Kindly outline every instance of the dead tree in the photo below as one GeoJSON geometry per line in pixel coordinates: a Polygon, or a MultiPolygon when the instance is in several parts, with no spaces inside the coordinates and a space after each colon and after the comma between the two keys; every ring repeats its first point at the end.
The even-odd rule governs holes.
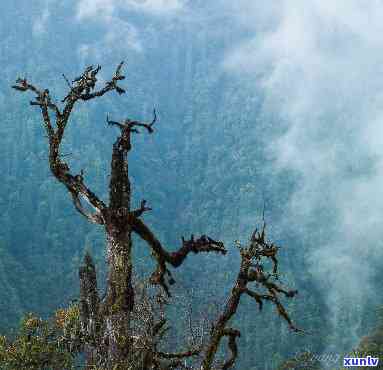
{"type": "MultiPolygon", "coordinates": [[[[152,122],[141,122],[125,118],[124,122],[111,121],[107,115],[107,124],[120,128],[120,132],[117,139],[113,145],[109,189],[109,203],[103,202],[86,184],[83,170],[78,174],[73,174],[60,152],[62,140],[72,112],[76,103],[96,99],[114,90],[120,95],[126,92],[117,84],[124,79],[121,61],[111,79],[102,89],[96,90],[97,75],[101,68],[90,66],[78,77],[71,82],[64,76],[70,90],[59,106],[54,102],[48,89],[40,89],[25,79],[19,78],[13,88],[22,92],[31,91],[36,97],[29,103],[40,108],[44,127],[48,138],[50,170],[57,180],[65,186],[71,196],[74,206],[78,212],[90,222],[104,227],[107,243],[106,247],[108,272],[105,297],[100,298],[97,288],[96,270],[89,254],[85,256],[84,264],[80,269],[80,315],[83,340],[87,361],[87,368],[120,369],[135,369],[132,360],[137,353],[138,338],[134,334],[131,327],[132,315],[135,305],[135,291],[132,284],[132,233],[136,233],[149,245],[157,262],[157,267],[151,277],[151,283],[159,285],[170,296],[169,285],[175,283],[169,267],[178,268],[190,253],[215,252],[221,254],[227,254],[223,243],[204,235],[198,238],[182,239],[181,247],[176,252],[168,252],[142,219],[144,213],[151,210],[143,199],[138,209],[131,209],[131,186],[129,178],[128,155],[132,147],[131,137],[142,129],[152,134],[157,117],[154,109],[152,122]],[[86,201],[94,211],[89,211],[84,207],[82,201],[86,201]]],[[[268,300],[276,304],[280,314],[293,326],[286,312],[278,299],[278,292],[291,297],[296,293],[285,291],[274,283],[260,269],[260,265],[254,267],[252,261],[264,256],[272,259],[276,263],[276,247],[269,248],[262,238],[254,233],[250,248],[242,250],[242,262],[237,281],[224,311],[212,328],[211,336],[203,348],[193,349],[177,353],[163,353],[154,346],[144,354],[140,369],[170,369],[185,368],[182,359],[198,355],[202,356],[202,370],[213,369],[213,361],[222,337],[229,336],[230,359],[223,365],[222,370],[232,368],[237,355],[236,339],[239,335],[238,331],[227,327],[228,322],[235,313],[241,296],[244,293],[254,298],[260,305],[263,300],[268,300]],[[247,284],[253,280],[268,288],[269,294],[259,295],[247,288],[247,284]]],[[[165,324],[164,320],[153,322],[152,339],[159,335],[165,324]]]]}
{"type": "Polygon", "coordinates": [[[230,356],[219,368],[225,370],[232,368],[234,365],[238,355],[238,349],[236,341],[240,336],[240,331],[227,326],[231,319],[236,313],[242,295],[246,295],[254,299],[257,303],[260,311],[262,309],[264,300],[272,303],[276,306],[278,313],[288,324],[291,329],[296,332],[301,331],[292,322],[286,310],[280,300],[279,295],[281,294],[292,299],[298,292],[295,290],[287,290],[283,288],[276,282],[278,279],[278,266],[277,257],[278,247],[271,243],[267,242],[265,231],[266,225],[264,222],[262,231],[255,230],[250,238],[249,245],[244,247],[237,243],[241,256],[241,263],[237,278],[225,305],[222,312],[212,326],[210,336],[204,349],[201,370],[207,370],[212,369],[214,360],[222,338],[227,337],[230,356]],[[271,260],[273,267],[271,274],[264,271],[265,260],[271,260]],[[263,290],[261,293],[254,290],[249,287],[249,283],[254,283],[263,290]]]}

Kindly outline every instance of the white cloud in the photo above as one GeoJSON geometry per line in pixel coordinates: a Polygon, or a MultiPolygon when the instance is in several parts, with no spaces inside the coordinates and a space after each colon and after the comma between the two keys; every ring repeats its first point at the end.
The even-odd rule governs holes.
{"type": "Polygon", "coordinates": [[[138,52],[142,50],[142,46],[139,38],[137,29],[131,24],[118,18],[114,18],[108,22],[108,27],[107,31],[103,40],[105,47],[113,48],[113,47],[122,49],[127,48],[132,49],[138,52]]]}
{"type": "Polygon", "coordinates": [[[49,19],[50,15],[50,12],[48,8],[47,3],[45,7],[43,10],[42,14],[34,19],[32,26],[32,31],[34,36],[39,36],[46,32],[47,23],[49,19]]]}
{"type": "MultiPolygon", "coordinates": [[[[264,111],[278,115],[278,123],[286,127],[286,133],[274,139],[270,150],[274,156],[277,168],[287,168],[299,175],[300,187],[292,196],[288,224],[303,228],[304,233],[325,227],[320,244],[316,244],[309,253],[311,267],[319,282],[323,285],[331,287],[328,294],[328,304],[334,310],[339,299],[352,299],[355,306],[371,295],[371,278],[379,261],[383,258],[382,247],[383,229],[379,226],[383,221],[383,44],[382,33],[383,3],[376,0],[368,2],[356,0],[306,0],[268,2],[241,0],[231,10],[239,23],[252,32],[254,36],[245,40],[227,54],[223,67],[231,73],[250,76],[254,79],[256,88],[261,90],[265,97],[264,111]]],[[[320,236],[320,231],[314,231],[316,236],[320,236]]]]}
{"type": "Polygon", "coordinates": [[[138,29],[123,15],[123,11],[133,11],[148,14],[154,16],[170,16],[178,13],[183,7],[183,0],[79,0],[76,10],[76,17],[78,21],[90,20],[95,21],[105,28],[105,35],[102,40],[94,43],[80,46],[78,50],[80,57],[90,56],[99,58],[106,54],[114,51],[118,48],[120,50],[128,49],[140,52],[143,50],[138,29]]]}
{"type": "Polygon", "coordinates": [[[182,9],[183,5],[180,0],[129,0],[125,1],[126,5],[139,10],[150,13],[155,14],[173,13],[182,9]]]}
{"type": "Polygon", "coordinates": [[[111,16],[114,10],[116,5],[116,1],[112,0],[80,0],[77,7],[77,18],[81,19],[99,16],[111,16]]]}
{"type": "Polygon", "coordinates": [[[80,0],[77,9],[77,18],[82,19],[93,17],[102,17],[118,13],[119,10],[131,10],[138,11],[155,15],[162,15],[171,14],[182,9],[183,5],[182,0],[80,0]]]}
{"type": "Polygon", "coordinates": [[[77,49],[80,59],[83,64],[88,64],[92,60],[98,60],[101,64],[101,61],[117,51],[132,50],[138,52],[142,52],[142,45],[139,38],[137,29],[133,25],[118,18],[109,19],[113,16],[104,18],[109,23],[104,36],[102,39],[89,44],[81,44],[77,49]]]}

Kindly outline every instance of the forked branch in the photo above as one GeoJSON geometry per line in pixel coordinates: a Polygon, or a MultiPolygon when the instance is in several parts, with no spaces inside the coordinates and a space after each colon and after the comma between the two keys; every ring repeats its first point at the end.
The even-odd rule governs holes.
{"type": "Polygon", "coordinates": [[[153,118],[151,122],[150,123],[146,123],[138,121],[128,119],[128,118],[123,121],[122,123],[115,121],[110,120],[108,114],[107,117],[107,121],[108,125],[113,125],[117,126],[122,130],[127,130],[131,132],[139,133],[139,131],[134,127],[141,127],[146,128],[149,133],[153,133],[154,131],[153,126],[156,121],[157,117],[156,111],[154,108],[153,113],[153,118]]]}
{"type": "Polygon", "coordinates": [[[137,210],[132,211],[132,215],[135,217],[139,217],[145,212],[150,211],[153,209],[151,208],[146,206],[147,201],[144,199],[141,201],[140,208],[136,209],[137,210]]]}
{"type": "Polygon", "coordinates": [[[76,210],[91,222],[100,224],[104,224],[103,213],[107,206],[85,185],[84,181],[83,174],[75,175],[71,174],[68,163],[62,160],[62,155],[60,155],[60,148],[64,134],[70,115],[75,104],[79,100],[89,100],[103,95],[109,91],[115,90],[120,94],[126,92],[116,84],[125,78],[121,73],[123,61],[118,66],[112,79],[106,83],[104,88],[94,91],[97,80],[97,75],[101,68],[100,65],[93,69],[93,66],[87,67],[82,75],[73,80],[72,85],[66,78],[70,91],[62,101],[65,104],[62,110],[53,101],[47,88],[43,90],[28,82],[27,79],[18,78],[15,85],[11,86],[16,90],[22,92],[30,91],[35,94],[35,100],[30,102],[31,105],[40,107],[44,125],[49,142],[49,161],[51,171],[58,181],[64,184],[71,195],[76,210]],[[81,198],[85,199],[96,211],[93,215],[86,211],[81,202],[81,198]],[[50,112],[54,113],[55,122],[53,124],[50,112]]]}

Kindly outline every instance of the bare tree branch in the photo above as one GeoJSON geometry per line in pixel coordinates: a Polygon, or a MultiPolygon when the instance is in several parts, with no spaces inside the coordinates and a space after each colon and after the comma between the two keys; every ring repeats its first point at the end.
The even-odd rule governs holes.
{"type": "Polygon", "coordinates": [[[51,170],[56,179],[65,185],[72,196],[73,203],[77,211],[91,222],[100,224],[104,223],[102,213],[106,210],[106,206],[84,183],[82,175],[72,175],[68,164],[61,159],[60,151],[60,147],[69,118],[75,103],[79,100],[89,100],[103,95],[109,91],[115,90],[120,94],[125,91],[117,86],[117,82],[125,78],[121,73],[123,62],[120,62],[111,81],[107,82],[105,87],[99,91],[91,92],[95,87],[97,81],[96,77],[101,68],[100,65],[93,69],[93,66],[86,68],[82,75],[74,80],[72,86],[64,75],[70,89],[69,93],[62,101],[66,103],[61,113],[59,108],[52,100],[48,89],[42,90],[31,84],[25,79],[18,78],[12,87],[18,91],[24,92],[30,91],[36,94],[35,100],[31,102],[31,105],[40,107],[43,118],[44,127],[45,127],[49,142],[49,161],[51,170]],[[96,210],[96,214],[92,215],[86,212],[82,206],[80,200],[80,196],[86,200],[96,210]],[[54,112],[56,125],[52,124],[49,110],[54,112]]]}
{"type": "Polygon", "coordinates": [[[154,131],[153,126],[157,118],[156,111],[154,108],[153,113],[154,117],[152,121],[149,123],[142,122],[129,119],[129,118],[125,119],[122,123],[115,121],[110,120],[108,114],[106,119],[108,124],[109,125],[113,125],[117,126],[121,129],[122,133],[128,132],[139,133],[138,129],[134,128],[137,127],[142,127],[146,129],[149,133],[153,133],[154,131]]]}
{"type": "Polygon", "coordinates": [[[231,351],[231,355],[229,359],[223,364],[222,369],[223,370],[227,370],[233,367],[237,358],[238,354],[238,347],[236,341],[237,337],[240,337],[240,331],[234,329],[228,328],[223,331],[223,336],[228,336],[229,338],[228,346],[230,351],[231,351]]]}
{"type": "MultiPolygon", "coordinates": [[[[154,133],[153,126],[157,119],[156,111],[157,110],[153,109],[153,120],[149,123],[144,123],[139,121],[135,121],[128,119],[127,118],[124,122],[124,126],[127,127],[133,128],[134,127],[142,127],[146,129],[150,133],[154,133]]],[[[138,132],[137,129],[136,132],[138,132]]]]}
{"type": "Polygon", "coordinates": [[[193,350],[186,351],[184,352],[172,353],[160,352],[156,352],[155,355],[163,359],[179,359],[191,357],[196,356],[202,351],[199,349],[195,349],[193,350]]]}
{"type": "Polygon", "coordinates": [[[144,199],[141,201],[140,208],[131,212],[134,217],[139,217],[145,212],[150,211],[153,209],[151,208],[146,206],[146,202],[147,203],[145,199],[144,199]]]}
{"type": "Polygon", "coordinates": [[[133,231],[149,244],[153,251],[157,260],[158,264],[156,271],[152,275],[152,282],[161,285],[169,296],[170,293],[164,278],[166,273],[169,277],[169,284],[175,283],[170,272],[166,266],[167,263],[171,265],[175,268],[179,267],[190,253],[214,252],[222,254],[226,254],[227,252],[222,242],[216,241],[207,236],[203,235],[196,240],[192,234],[190,241],[182,238],[182,245],[178,251],[173,252],[169,252],[165,250],[160,242],[146,225],[143,221],[131,214],[128,221],[131,226],[133,231]]]}
{"type": "Polygon", "coordinates": [[[82,205],[78,194],[74,192],[71,192],[73,203],[78,212],[84,216],[86,218],[92,223],[99,224],[104,224],[104,220],[102,216],[99,212],[97,213],[91,214],[88,212],[86,212],[82,205]]]}
{"type": "Polygon", "coordinates": [[[47,98],[49,95],[49,91],[47,90],[42,91],[33,85],[29,83],[25,78],[23,79],[19,78],[15,81],[18,85],[11,86],[18,91],[25,92],[29,90],[36,94],[35,102],[31,102],[31,105],[36,105],[40,107],[42,113],[44,126],[46,130],[47,134],[50,139],[54,134],[54,130],[52,126],[48,111],[48,102],[47,98]]]}

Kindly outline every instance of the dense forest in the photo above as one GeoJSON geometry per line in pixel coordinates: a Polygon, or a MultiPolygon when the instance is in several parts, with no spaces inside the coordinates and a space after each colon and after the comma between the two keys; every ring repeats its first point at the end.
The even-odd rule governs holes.
{"type": "MultiPolygon", "coordinates": [[[[57,310],[70,306],[79,296],[78,272],[87,250],[95,261],[101,292],[106,288],[105,239],[102,229],[88,224],[74,209],[63,186],[51,174],[48,162],[47,140],[39,112],[28,104],[31,99],[11,89],[17,77],[26,78],[45,88],[59,101],[68,89],[63,74],[72,80],[89,65],[102,65],[100,84],[113,75],[117,62],[125,60],[124,98],[111,94],[98,101],[76,106],[62,144],[62,154],[77,174],[83,167],[95,193],[108,198],[109,164],[116,131],[107,128],[106,113],[113,117],[131,117],[144,121],[151,118],[154,106],[157,112],[156,135],[137,135],[129,164],[134,205],[145,198],[153,209],[145,218],[165,245],[178,245],[182,235],[205,234],[224,243],[229,252],[224,256],[195,255],[173,272],[176,283],[171,289],[181,298],[168,314],[175,318],[190,304],[195,317],[214,310],[224,303],[238,272],[240,255],[234,241],[246,242],[251,232],[265,220],[269,236],[279,247],[280,281],[299,292],[296,298],[286,301],[286,308],[295,324],[305,332],[295,334],[267,301],[260,313],[252,300],[243,300],[234,324],[241,332],[237,369],[275,369],[290,365],[299,369],[296,358],[308,354],[346,354],[357,348],[379,350],[381,322],[377,313],[383,301],[380,291],[382,190],[381,95],[382,41],[377,37],[383,6],[373,2],[359,13],[359,1],[341,2],[336,6],[327,1],[289,6],[284,0],[271,5],[243,0],[231,5],[222,1],[94,1],[18,0],[2,4],[0,31],[0,108],[2,112],[0,205],[2,226],[0,236],[0,333],[12,337],[24,316],[30,312],[46,320],[57,310]]],[[[154,267],[148,247],[136,237],[133,251],[138,279],[148,278],[154,267]]],[[[310,360],[311,367],[326,368],[334,363],[310,360]]]]}

